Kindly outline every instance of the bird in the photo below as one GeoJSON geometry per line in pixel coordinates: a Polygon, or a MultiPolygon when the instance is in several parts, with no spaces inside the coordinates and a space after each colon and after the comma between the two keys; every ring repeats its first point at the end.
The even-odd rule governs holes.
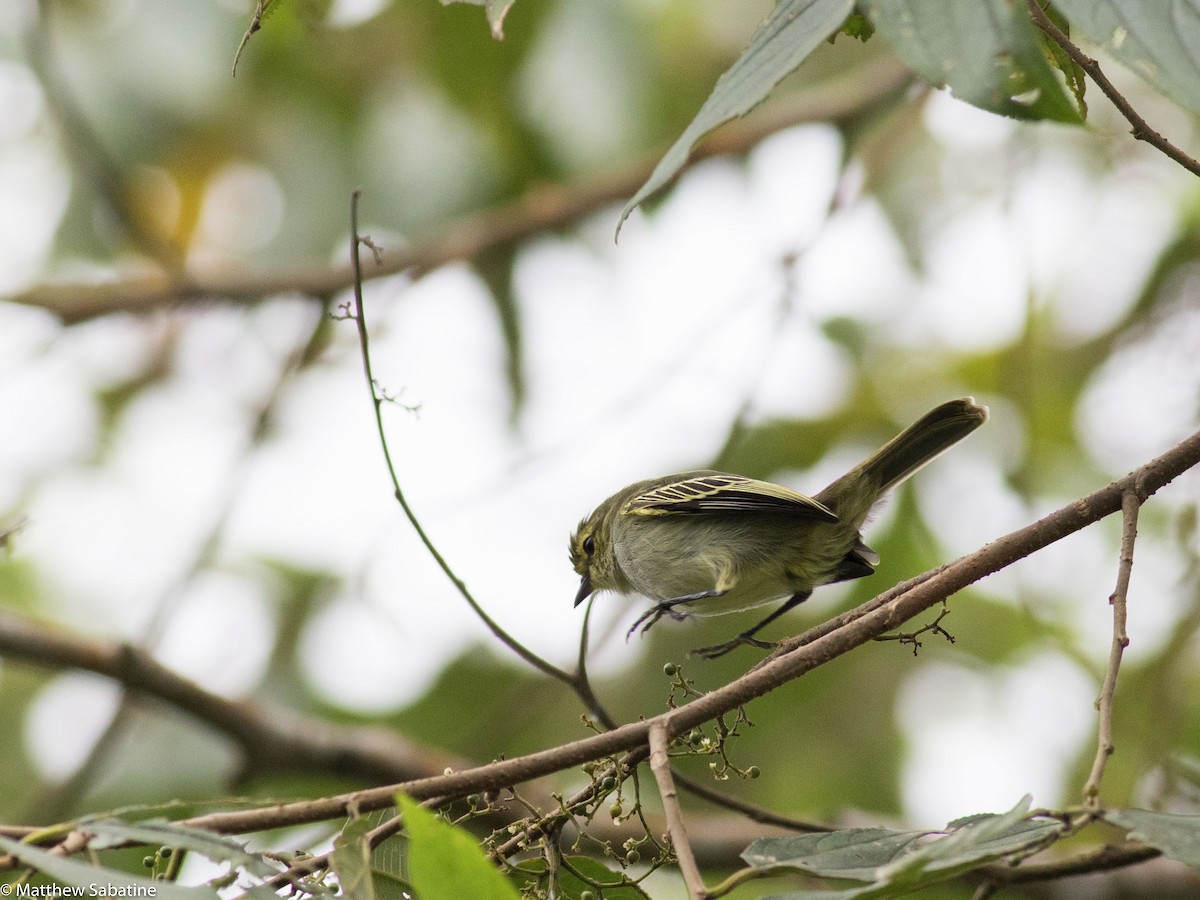
{"type": "Polygon", "coordinates": [[[643,634],[665,616],[679,621],[694,615],[719,615],[779,603],[767,616],[729,641],[692,651],[703,658],[716,658],[744,644],[768,650],[776,645],[754,637],[760,630],[808,598],[817,586],[873,575],[880,556],[863,542],[861,531],[873,508],[889,491],[988,421],[988,409],[969,396],[939,404],[812,498],[783,486],[732,473],[699,469],[636,482],[611,495],[580,523],[570,538],[569,556],[580,581],[575,607],[598,591],[642,596],[653,602],[627,632],[627,640],[638,628],[643,634]]]}

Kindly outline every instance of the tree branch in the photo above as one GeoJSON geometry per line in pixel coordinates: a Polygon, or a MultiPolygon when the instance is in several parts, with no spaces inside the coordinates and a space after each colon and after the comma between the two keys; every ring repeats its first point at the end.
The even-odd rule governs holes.
{"type": "MultiPolygon", "coordinates": [[[[329,297],[353,287],[353,271],[350,263],[333,267],[293,265],[281,270],[164,272],[121,279],[110,283],[71,283],[39,285],[5,299],[49,311],[67,325],[116,312],[146,313],[186,302],[217,299],[246,305],[272,295],[294,293],[317,298],[329,297]]],[[[417,277],[452,261],[474,259],[482,253],[569,224],[631,195],[646,180],[658,158],[654,156],[580,184],[537,186],[514,200],[467,216],[389,256],[387,263],[374,269],[373,278],[408,272],[417,277]]],[[[774,132],[793,125],[821,121],[845,125],[893,100],[912,82],[912,74],[893,59],[882,59],[848,77],[823,84],[791,100],[781,100],[748,119],[730,124],[711,137],[693,155],[695,161],[710,156],[744,154],[774,132]]]]}
{"type": "Polygon", "coordinates": [[[668,751],[672,738],[670,714],[656,718],[648,733],[650,767],[657,783],[662,802],[672,849],[691,900],[705,900],[708,894],[683,822],[677,791],[674,784],[668,751]]]}
{"type": "Polygon", "coordinates": [[[0,657],[88,671],[111,678],[135,693],[160,700],[225,735],[244,752],[249,770],[262,773],[319,771],[362,779],[375,783],[400,781],[470,764],[445,752],[404,742],[389,730],[379,728],[343,729],[319,719],[305,717],[279,710],[266,711],[255,703],[228,699],[208,691],[157,662],[148,653],[130,645],[63,635],[0,611],[0,657]]]}
{"type": "Polygon", "coordinates": [[[1122,503],[1123,531],[1116,586],[1108,601],[1112,607],[1113,631],[1107,670],[1097,704],[1099,715],[1096,753],[1090,773],[1083,789],[1084,802],[1091,809],[1098,809],[1100,785],[1108,760],[1114,751],[1113,736],[1113,713],[1117,679],[1124,651],[1130,642],[1126,628],[1127,616],[1127,599],[1132,567],[1134,547],[1136,540],[1138,516],[1142,499],[1134,488],[1125,492],[1122,503]]]}
{"type": "Polygon", "coordinates": [[[1146,142],[1195,175],[1200,175],[1200,162],[1184,152],[1151,127],[1109,80],[1095,59],[1086,54],[1051,20],[1037,0],[1027,0],[1033,22],[1048,36],[1063,49],[1076,65],[1085,71],[1131,125],[1131,134],[1138,140],[1146,142]]]}

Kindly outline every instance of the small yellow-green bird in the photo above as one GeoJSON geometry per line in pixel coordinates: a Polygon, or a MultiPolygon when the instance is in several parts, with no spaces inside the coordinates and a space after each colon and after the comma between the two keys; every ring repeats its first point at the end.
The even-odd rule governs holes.
{"type": "Polygon", "coordinates": [[[570,558],[581,580],[575,606],[599,590],[642,595],[655,603],[629,629],[630,636],[640,626],[643,633],[665,615],[676,619],[729,613],[782,601],[768,616],[730,641],[694,651],[711,659],[744,644],[767,649],[775,645],[753,637],[760,629],[809,597],[815,586],[872,575],[879,556],[863,542],[860,532],[872,508],[887,492],[987,421],[988,409],[968,397],[943,403],[927,413],[863,462],[811,498],[775,484],[711,470],[690,471],[631,484],[600,504],[579,526],[570,541],[570,558]]]}

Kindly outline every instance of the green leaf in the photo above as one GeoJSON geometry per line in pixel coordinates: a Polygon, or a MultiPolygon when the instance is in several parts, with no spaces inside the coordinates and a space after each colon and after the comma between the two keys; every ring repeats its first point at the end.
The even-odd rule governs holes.
{"type": "Polygon", "coordinates": [[[1042,119],[1079,124],[1082,116],[1044,55],[1037,31],[1020,0],[974,0],[968,3],[947,3],[942,0],[869,0],[864,9],[878,31],[906,64],[934,85],[946,85],[954,96],[982,109],[1020,119],[1042,119]]]}
{"type": "Polygon", "coordinates": [[[279,871],[260,855],[247,852],[243,844],[231,838],[164,819],[150,819],[133,823],[111,818],[82,819],[80,827],[98,836],[90,843],[93,849],[100,850],[128,842],[135,842],[197,852],[214,861],[227,862],[235,868],[263,878],[273,877],[279,871]]]}
{"type": "Polygon", "coordinates": [[[1155,2],[1140,0],[1056,0],[1056,5],[1070,20],[1073,30],[1082,33],[1172,99],[1196,111],[1200,111],[1200,0],[1159,0],[1155,2]]]}
{"type": "Polygon", "coordinates": [[[707,134],[722,124],[747,113],[764,100],[781,80],[797,68],[819,44],[837,31],[851,12],[854,0],[780,0],[773,12],[755,32],[747,49],[721,77],[696,116],[662,158],[650,176],[622,210],[617,230],[636,206],[660,189],[682,169],[696,143],[707,134]]]}
{"type": "Polygon", "coordinates": [[[1144,843],[1161,851],[1165,856],[1200,869],[1200,816],[1162,813],[1138,809],[1123,809],[1104,812],[1103,819],[1122,828],[1128,829],[1130,838],[1144,843]]]}
{"type": "Polygon", "coordinates": [[[369,832],[383,820],[383,815],[375,814],[354,817],[348,820],[335,840],[330,866],[337,875],[344,894],[352,900],[404,900],[413,896],[413,889],[403,876],[403,856],[381,851],[391,840],[372,850],[367,837],[369,832]]]}
{"type": "Polygon", "coordinates": [[[512,885],[487,859],[475,838],[465,831],[450,825],[425,809],[413,799],[403,794],[397,794],[397,803],[402,813],[409,842],[409,873],[411,884],[421,900],[461,900],[468,897],[474,900],[519,900],[519,895],[512,885]]]}
{"type": "Polygon", "coordinates": [[[850,829],[826,834],[757,841],[742,855],[754,867],[794,868],[816,876],[871,881],[865,885],[837,891],[803,891],[774,895],[770,900],[862,900],[898,896],[953,878],[981,865],[1044,846],[1062,829],[1059,822],[1029,816],[1029,800],[1028,796],[1004,815],[978,815],[950,823],[944,835],[916,844],[927,832],[898,832],[881,829],[850,829]],[[800,851],[789,858],[784,851],[800,851]],[[774,852],[760,854],[764,846],[774,852]]]}
{"type": "Polygon", "coordinates": [[[114,896],[121,892],[129,896],[142,896],[153,897],[157,900],[217,900],[217,892],[206,886],[185,887],[168,881],[155,880],[54,855],[43,849],[0,837],[0,849],[60,884],[79,889],[87,896],[114,896]]]}
{"type": "Polygon", "coordinates": [[[753,868],[797,868],[817,876],[865,881],[874,881],[879,868],[892,862],[915,841],[930,832],[916,831],[899,832],[876,828],[856,828],[830,832],[773,838],[764,838],[754,841],[740,856],[753,868]]]}
{"type": "MultiPolygon", "coordinates": [[[[1037,29],[1038,40],[1046,57],[1061,74],[1068,89],[1074,98],[1082,118],[1086,119],[1087,114],[1086,95],[1086,73],[1071,57],[1064,48],[1039,29],[1037,29]]],[[[1045,0],[1039,0],[1047,16],[1065,34],[1070,34],[1070,24],[1060,11],[1045,0]]]]}

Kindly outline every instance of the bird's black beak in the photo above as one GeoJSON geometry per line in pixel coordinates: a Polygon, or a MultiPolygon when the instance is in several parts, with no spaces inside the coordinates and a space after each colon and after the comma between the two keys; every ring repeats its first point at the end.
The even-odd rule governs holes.
{"type": "Polygon", "coordinates": [[[593,589],[589,577],[585,574],[581,580],[580,587],[574,602],[574,606],[577,607],[593,593],[593,589]]]}

